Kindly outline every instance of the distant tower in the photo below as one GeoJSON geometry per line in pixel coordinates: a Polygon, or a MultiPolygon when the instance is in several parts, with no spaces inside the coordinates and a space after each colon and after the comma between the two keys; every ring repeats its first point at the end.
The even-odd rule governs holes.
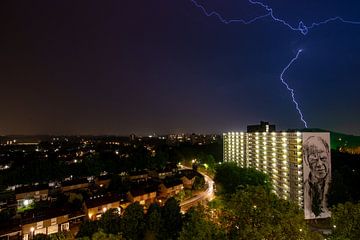
{"type": "Polygon", "coordinates": [[[135,141],[136,139],[136,135],[134,134],[130,134],[129,139],[131,141],[135,141]]]}
{"type": "Polygon", "coordinates": [[[276,129],[275,125],[270,125],[269,122],[262,121],[261,120],[260,125],[248,125],[247,127],[247,131],[248,133],[253,132],[272,132],[276,131],[276,129]]]}

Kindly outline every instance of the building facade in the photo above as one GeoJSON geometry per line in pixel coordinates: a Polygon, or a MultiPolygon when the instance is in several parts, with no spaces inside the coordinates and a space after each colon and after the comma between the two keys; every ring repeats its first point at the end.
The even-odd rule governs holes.
{"type": "Polygon", "coordinates": [[[90,220],[96,220],[100,219],[103,213],[110,209],[117,209],[119,214],[122,214],[123,210],[131,203],[126,200],[125,200],[123,196],[115,194],[110,194],[106,195],[102,195],[96,196],[91,197],[84,202],[84,206],[83,207],[86,217],[90,220]]]}
{"type": "Polygon", "coordinates": [[[35,218],[26,219],[22,220],[24,221],[21,226],[22,230],[22,239],[24,240],[33,239],[35,235],[40,234],[50,235],[55,233],[68,231],[70,230],[69,225],[68,214],[61,211],[63,210],[55,211],[53,211],[48,213],[44,215],[33,217],[35,218]]]}
{"type": "Polygon", "coordinates": [[[284,199],[292,201],[305,209],[305,214],[305,218],[309,219],[314,218],[329,217],[329,212],[326,206],[326,196],[331,175],[330,142],[330,133],[298,132],[293,131],[283,132],[275,132],[275,125],[270,125],[266,122],[261,122],[258,128],[253,126],[249,128],[263,131],[253,131],[248,129],[248,132],[229,132],[223,134],[224,147],[223,156],[224,162],[234,162],[241,167],[249,167],[254,168],[267,174],[271,178],[274,193],[284,199]],[[318,202],[323,205],[322,209],[322,213],[311,214],[306,212],[311,206],[313,201],[309,196],[316,195],[313,189],[319,189],[325,193],[320,194],[321,198],[318,202]],[[320,152],[327,155],[321,158],[320,152]],[[309,159],[313,159],[313,164],[309,163],[309,159]],[[313,183],[309,184],[309,175],[313,183]],[[307,185],[312,185],[312,189],[308,188],[307,185]],[[306,147],[308,142],[312,146],[306,147]],[[316,188],[315,185],[320,186],[316,188]]]}

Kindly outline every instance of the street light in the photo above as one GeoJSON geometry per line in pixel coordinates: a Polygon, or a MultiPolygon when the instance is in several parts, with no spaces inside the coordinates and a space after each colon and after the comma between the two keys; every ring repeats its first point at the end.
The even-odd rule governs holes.
{"type": "Polygon", "coordinates": [[[30,230],[30,236],[32,240],[34,237],[34,232],[35,228],[33,227],[31,227],[30,230]]]}

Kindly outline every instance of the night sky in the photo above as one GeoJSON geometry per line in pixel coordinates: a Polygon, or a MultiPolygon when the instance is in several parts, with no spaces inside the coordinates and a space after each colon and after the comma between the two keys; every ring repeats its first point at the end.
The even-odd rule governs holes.
{"type": "MultiPolygon", "coordinates": [[[[303,127],[289,94],[278,78],[280,73],[301,47],[304,51],[284,76],[293,89],[309,126],[360,135],[360,26],[335,22],[313,29],[305,36],[267,18],[250,25],[236,24],[224,25],[215,17],[207,17],[188,0],[122,1],[8,1],[0,2],[0,87],[0,134],[137,134],[193,132],[200,133],[218,133],[234,130],[244,130],[247,124],[255,124],[262,120],[270,121],[282,129],[303,127]]],[[[307,24],[335,16],[340,16],[346,19],[360,21],[360,1],[298,1],[277,1],[265,2],[271,5],[276,15],[296,26],[301,19],[307,24]]],[[[262,8],[250,5],[246,0],[200,1],[206,8],[220,12],[224,17],[249,19],[266,13],[262,8]]]]}

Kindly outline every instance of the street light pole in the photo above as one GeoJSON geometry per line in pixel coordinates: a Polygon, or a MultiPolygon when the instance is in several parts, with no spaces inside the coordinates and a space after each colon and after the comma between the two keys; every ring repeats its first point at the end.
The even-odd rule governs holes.
{"type": "Polygon", "coordinates": [[[31,227],[30,230],[30,239],[34,239],[34,229],[35,231],[34,227],[31,227]]]}

